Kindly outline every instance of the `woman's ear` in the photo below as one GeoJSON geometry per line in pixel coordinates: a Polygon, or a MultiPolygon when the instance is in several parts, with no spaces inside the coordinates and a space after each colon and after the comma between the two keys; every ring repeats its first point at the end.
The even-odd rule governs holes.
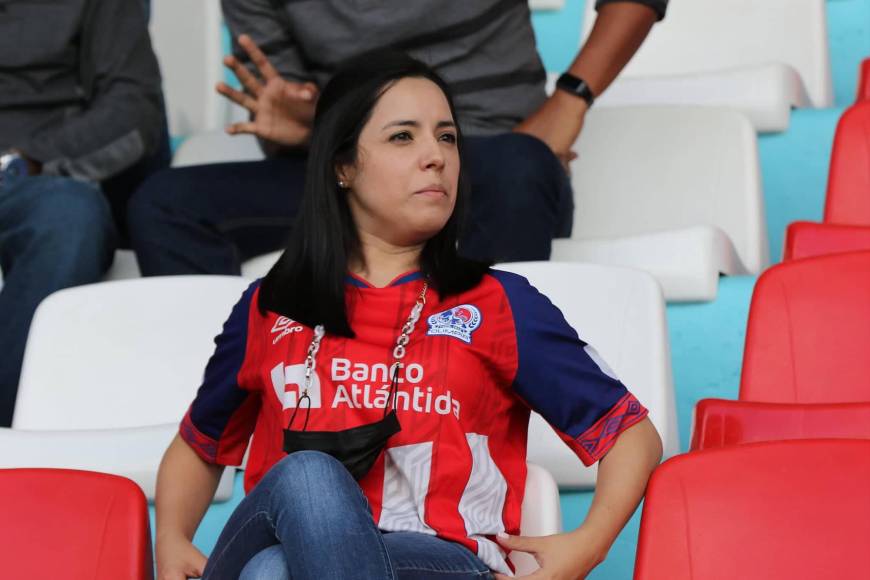
{"type": "Polygon", "coordinates": [[[350,189],[355,172],[353,170],[352,166],[346,165],[340,165],[335,167],[337,185],[342,189],[350,189]]]}

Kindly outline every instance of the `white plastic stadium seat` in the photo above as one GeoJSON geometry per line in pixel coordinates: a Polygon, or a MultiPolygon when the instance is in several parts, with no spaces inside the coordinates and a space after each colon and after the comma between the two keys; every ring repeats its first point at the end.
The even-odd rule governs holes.
{"type": "MultiPolygon", "coordinates": [[[[524,499],[522,504],[521,525],[520,533],[524,536],[543,536],[555,534],[562,531],[561,510],[559,492],[557,485],[550,473],[540,466],[527,462],[527,476],[524,499]]],[[[511,552],[509,558],[516,568],[517,575],[530,574],[539,568],[538,564],[532,555],[521,552],[511,552]]]]}
{"type": "Polygon", "coordinates": [[[226,107],[223,97],[216,93],[215,85],[223,79],[221,23],[222,16],[219,2],[202,0],[151,0],[151,12],[149,29],[154,49],[160,64],[169,121],[170,134],[176,136],[221,128],[226,117],[226,107]]]}
{"type": "MultiPolygon", "coordinates": [[[[89,468],[132,477],[149,493],[163,452],[197,390],[217,333],[249,282],[239,277],[205,276],[176,276],[106,282],[63,290],[49,296],[37,309],[29,334],[13,420],[13,430],[0,430],[0,454],[5,462],[16,456],[17,467],[29,465],[26,453],[33,453],[33,465],[89,468]]],[[[234,469],[226,469],[217,499],[230,498],[234,469]]]]}
{"type": "MultiPolygon", "coordinates": [[[[119,475],[132,479],[140,486],[148,499],[153,500],[155,492],[157,468],[164,452],[178,430],[177,422],[163,425],[122,429],[33,431],[13,429],[0,429],[0,468],[44,467],[81,469],[119,475]]],[[[225,470],[215,495],[216,501],[225,501],[232,497],[234,468],[225,470]]]]}
{"type": "Polygon", "coordinates": [[[281,255],[282,251],[277,251],[255,257],[247,261],[242,264],[242,276],[249,279],[255,279],[265,276],[281,255]]]}
{"type": "Polygon", "coordinates": [[[647,269],[661,282],[667,301],[715,299],[719,274],[758,274],[770,263],[756,137],[752,127],[742,114],[724,109],[674,106],[613,108],[589,111],[575,149],[579,156],[571,165],[575,210],[572,239],[555,239],[550,259],[558,261],[583,261],[647,269]]]}
{"type": "Polygon", "coordinates": [[[195,134],[184,140],[175,153],[172,162],[172,167],[178,167],[216,163],[244,161],[257,161],[266,158],[253,135],[228,135],[223,129],[195,134]]]}
{"type": "Polygon", "coordinates": [[[131,250],[118,249],[115,253],[112,265],[104,278],[106,280],[119,280],[124,279],[137,278],[141,276],[134,252],[131,250]]]}
{"type": "MultiPolygon", "coordinates": [[[[759,131],[783,131],[788,128],[790,107],[831,107],[833,100],[830,59],[827,38],[825,0],[670,0],[666,18],[656,26],[621,75],[596,102],[596,106],[658,104],[694,104],[732,107],[744,112],[759,131]]],[[[587,0],[583,25],[585,38],[589,33],[596,17],[593,0],[587,0]]]]}
{"type": "MultiPolygon", "coordinates": [[[[547,262],[504,263],[496,267],[524,276],[558,307],[583,340],[593,345],[625,385],[650,410],[650,418],[662,438],[665,458],[679,453],[679,438],[664,304],[659,286],[652,277],[642,271],[588,264],[547,262]]],[[[585,489],[594,486],[597,468],[585,468],[582,463],[539,415],[533,413],[529,426],[528,460],[541,466],[551,473],[561,488],[585,489]]]]}
{"type": "Polygon", "coordinates": [[[180,421],[200,384],[204,368],[214,348],[213,339],[221,330],[222,324],[249,283],[242,278],[226,276],[170,276],[114,281],[76,287],[54,293],[41,303],[35,314],[28,338],[12,427],[19,429],[103,429],[145,426],[180,421]]]}

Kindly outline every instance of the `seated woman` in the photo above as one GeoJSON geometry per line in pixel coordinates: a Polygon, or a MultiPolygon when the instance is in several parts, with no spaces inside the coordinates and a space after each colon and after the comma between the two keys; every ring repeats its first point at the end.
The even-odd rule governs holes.
{"type": "Polygon", "coordinates": [[[512,574],[506,553],[514,549],[534,553],[547,578],[581,579],[601,560],[642,497],[648,477],[661,457],[661,442],[644,409],[550,302],[523,278],[460,258],[455,248],[466,196],[460,166],[462,143],[447,85],[424,64],[398,53],[384,52],[359,58],[339,70],[320,96],[311,143],[303,210],[285,253],[265,278],[250,285],[226,321],[196,397],[163,459],[157,487],[157,560],[160,579],[205,578],[379,579],[500,578],[512,574]],[[596,495],[585,523],[572,532],[539,538],[518,537],[526,474],[526,440],[530,408],[542,414],[587,465],[601,460],[596,495]],[[228,521],[208,561],[190,541],[212,498],[222,467],[241,463],[251,439],[245,478],[246,495],[228,521]]]}

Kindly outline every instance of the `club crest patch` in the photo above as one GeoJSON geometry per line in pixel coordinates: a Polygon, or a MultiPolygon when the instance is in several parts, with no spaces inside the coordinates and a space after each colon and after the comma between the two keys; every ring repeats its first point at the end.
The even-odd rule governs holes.
{"type": "Polygon", "coordinates": [[[480,326],[482,317],[478,308],[469,304],[464,304],[430,316],[427,320],[429,328],[426,334],[432,336],[443,335],[453,337],[470,344],[473,332],[480,326]]]}

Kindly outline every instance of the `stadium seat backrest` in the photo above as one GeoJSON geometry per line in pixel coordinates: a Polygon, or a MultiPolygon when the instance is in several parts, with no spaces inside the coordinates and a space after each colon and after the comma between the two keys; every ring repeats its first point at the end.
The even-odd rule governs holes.
{"type": "Polygon", "coordinates": [[[183,136],[206,130],[221,128],[226,116],[224,98],[215,92],[215,85],[223,79],[221,22],[222,18],[220,3],[216,1],[190,0],[151,0],[151,12],[149,30],[153,46],[160,65],[171,136],[183,136]]]}
{"type": "MultiPolygon", "coordinates": [[[[716,70],[720,71],[770,63],[784,63],[798,71],[813,107],[830,107],[833,102],[831,70],[827,36],[825,0],[674,0],[670,0],[665,20],[658,24],[628,65],[623,74],[629,77],[676,75],[716,70]]],[[[595,2],[587,1],[583,25],[585,39],[595,19],[595,2]]]]}
{"type": "Polygon", "coordinates": [[[796,579],[830,580],[866,577],[870,559],[867,550],[870,521],[870,440],[808,440],[750,444],[690,453],[670,459],[654,472],[647,490],[641,522],[634,580],[751,580],[796,579]]]}
{"type": "Polygon", "coordinates": [[[249,282],[239,277],[205,276],[174,276],[113,281],[67,289],[51,295],[38,307],[28,338],[12,427],[22,429],[103,429],[141,426],[178,422],[193,399],[214,346],[213,340],[249,282]]]}
{"type": "Polygon", "coordinates": [[[870,226],[870,101],[858,103],[847,109],[842,116],[837,126],[831,157],[824,215],[824,221],[832,223],[870,226]]]}
{"type": "MultiPolygon", "coordinates": [[[[666,457],[679,452],[679,444],[664,304],[659,286],[650,275],[637,270],[580,263],[527,262],[503,264],[498,267],[524,276],[559,308],[582,339],[593,346],[626,386],[650,411],[650,415],[662,438],[666,457]]],[[[545,468],[562,488],[587,488],[594,485],[595,470],[586,468],[539,415],[533,414],[530,425],[528,460],[545,468]]]]}
{"type": "Polygon", "coordinates": [[[749,314],[739,398],[743,400],[788,403],[834,403],[870,401],[870,272],[870,251],[835,254],[787,262],[770,268],[759,279],[755,287],[749,314]]]}
{"type": "Polygon", "coordinates": [[[265,157],[255,137],[251,135],[230,135],[222,130],[215,130],[195,134],[186,139],[179,147],[173,156],[172,166],[176,167],[227,162],[256,161],[264,159],[265,157]]]}
{"type": "Polygon", "coordinates": [[[862,403],[765,403],[761,402],[717,399],[703,399],[695,406],[694,425],[690,447],[692,451],[756,442],[798,439],[825,438],[870,439],[870,401],[862,403]]]}
{"type": "Polygon", "coordinates": [[[626,236],[696,226],[716,226],[729,237],[746,269],[757,274],[767,265],[769,252],[765,222],[756,133],[744,116],[733,111],[706,107],[658,106],[647,107],[606,108],[591,111],[587,116],[576,149],[579,156],[571,165],[575,207],[573,234],[574,239],[626,236]]]}
{"type": "Polygon", "coordinates": [[[858,86],[858,90],[856,102],[866,101],[870,101],[870,57],[862,61],[860,68],[858,86]]]}
{"type": "MultiPolygon", "coordinates": [[[[527,466],[527,474],[525,492],[522,505],[521,527],[520,534],[524,536],[544,536],[558,533],[562,531],[562,523],[559,491],[556,483],[551,474],[541,467],[530,462],[527,466]]],[[[530,574],[540,568],[532,554],[512,550],[510,554],[510,560],[515,565],[517,575],[530,574]]]]}
{"type": "Polygon", "coordinates": [[[145,497],[135,483],[125,478],[93,472],[55,469],[12,469],[0,471],[0,555],[4,578],[62,578],[70,580],[149,580],[153,578],[148,511],[145,497]]]}

